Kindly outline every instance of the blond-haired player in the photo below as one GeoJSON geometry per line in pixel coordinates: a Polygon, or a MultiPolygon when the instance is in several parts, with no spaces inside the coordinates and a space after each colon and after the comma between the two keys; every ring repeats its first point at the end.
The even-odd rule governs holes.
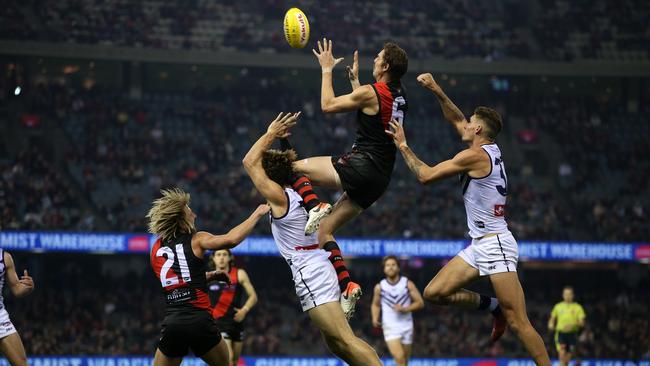
{"type": "Polygon", "coordinates": [[[155,200],[147,215],[149,222],[149,231],[158,237],[150,252],[150,259],[153,272],[160,281],[166,301],[165,317],[162,323],[161,335],[153,362],[154,366],[179,366],[189,349],[209,365],[221,366],[230,364],[230,356],[228,346],[222,340],[221,333],[211,314],[211,308],[208,293],[204,254],[206,250],[216,250],[235,247],[250,233],[260,218],[269,212],[268,205],[261,205],[243,222],[223,235],[216,235],[203,231],[197,232],[195,225],[196,216],[189,207],[190,195],[179,188],[160,191],[163,196],[155,200]]]}

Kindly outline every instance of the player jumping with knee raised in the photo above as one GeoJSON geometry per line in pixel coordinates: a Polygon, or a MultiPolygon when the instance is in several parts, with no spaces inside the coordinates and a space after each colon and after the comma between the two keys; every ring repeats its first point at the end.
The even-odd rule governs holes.
{"type": "Polygon", "coordinates": [[[501,118],[497,112],[487,107],[477,107],[468,122],[461,112],[445,94],[430,74],[423,74],[417,77],[420,84],[434,93],[438,99],[446,120],[454,127],[468,147],[449,160],[430,166],[422,162],[407,145],[402,124],[391,122],[391,131],[386,132],[393,137],[409,168],[423,185],[450,177],[460,175],[469,231],[472,241],[471,245],[463,250],[439,271],[424,290],[424,297],[435,304],[455,306],[466,309],[491,310],[495,318],[491,340],[497,340],[505,331],[506,321],[538,365],[550,365],[549,357],[542,339],[531,324],[527,316],[523,290],[517,275],[518,249],[517,242],[508,228],[505,218],[505,210],[507,190],[507,178],[501,152],[495,141],[502,127],[501,118]],[[462,288],[481,276],[489,276],[497,298],[491,298],[462,288]]]}
{"type": "MultiPolygon", "coordinates": [[[[319,245],[330,253],[330,259],[340,273],[345,273],[345,266],[338,246],[333,236],[336,230],[368,208],[386,191],[390,181],[395,161],[396,149],[391,140],[385,133],[390,120],[394,119],[402,123],[407,107],[405,92],[400,80],[408,68],[408,59],[405,51],[394,43],[386,43],[374,59],[373,73],[376,83],[361,86],[358,79],[358,53],[355,52],[353,67],[348,69],[353,91],[348,94],[335,96],[332,84],[332,73],[335,66],[344,59],[332,57],[332,41],[324,39],[318,42],[318,51],[313,51],[320,63],[322,74],[321,107],[324,113],[339,113],[356,111],[357,135],[351,150],[343,155],[313,157],[301,160],[293,165],[302,183],[344,190],[343,194],[328,216],[323,219],[327,206],[321,205],[312,210],[306,229],[307,234],[319,227],[319,245]]],[[[340,285],[342,293],[342,305],[347,315],[353,314],[356,301],[362,293],[359,285],[350,281],[349,277],[340,275],[340,285]]],[[[291,185],[296,188],[296,181],[291,185]]],[[[301,194],[306,202],[305,195],[301,194]]]]}

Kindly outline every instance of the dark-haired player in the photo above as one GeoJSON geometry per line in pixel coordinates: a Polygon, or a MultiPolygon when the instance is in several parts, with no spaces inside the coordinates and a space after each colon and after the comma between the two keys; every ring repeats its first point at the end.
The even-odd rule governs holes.
{"type": "Polygon", "coordinates": [[[385,44],[375,57],[373,65],[373,76],[376,83],[361,85],[358,78],[358,52],[354,52],[354,62],[352,68],[347,69],[353,89],[351,93],[338,96],[334,94],[332,79],[333,68],[344,59],[332,57],[332,40],[323,39],[322,43],[318,40],[318,51],[313,51],[319,62],[322,73],[321,108],[324,113],[356,112],[356,121],[357,129],[356,138],[351,150],[340,156],[325,156],[306,158],[295,163],[294,168],[298,174],[305,175],[291,185],[301,194],[310,212],[310,217],[306,229],[307,234],[319,229],[319,245],[330,253],[330,259],[339,273],[340,287],[342,292],[341,303],[345,313],[349,316],[354,312],[355,305],[362,292],[359,285],[351,281],[333,234],[342,226],[354,218],[378,200],[386,190],[390,181],[396,157],[396,149],[391,140],[385,133],[391,119],[403,122],[407,106],[405,91],[401,79],[408,67],[408,58],[405,51],[396,44],[391,42],[385,44]],[[343,194],[328,216],[324,218],[324,210],[314,197],[310,200],[301,191],[302,186],[306,186],[313,185],[343,190],[343,194]]]}
{"type": "Polygon", "coordinates": [[[413,335],[414,327],[412,312],[424,309],[424,302],[421,294],[413,282],[401,274],[398,258],[393,255],[385,256],[382,262],[382,267],[385,278],[375,285],[371,308],[372,322],[374,327],[381,327],[389,351],[395,362],[395,366],[406,366],[412,352],[413,335]]]}
{"type": "Polygon", "coordinates": [[[212,314],[230,351],[231,357],[231,365],[236,366],[242,352],[244,336],[244,321],[248,313],[256,304],[258,298],[254,287],[246,271],[234,265],[234,257],[230,249],[222,249],[214,252],[211,257],[215,270],[228,275],[231,284],[215,281],[208,284],[212,306],[212,314]],[[244,292],[247,297],[244,303],[244,292]]]}
{"type": "Polygon", "coordinates": [[[420,84],[434,93],[438,99],[446,119],[456,130],[468,147],[449,160],[430,166],[422,162],[407,145],[402,124],[391,122],[391,131],[386,132],[393,137],[409,168],[423,185],[450,177],[460,175],[469,231],[472,240],[471,245],[463,250],[439,271],[424,291],[424,298],[438,305],[449,305],[467,309],[489,310],[496,317],[491,337],[494,342],[505,332],[506,322],[518,337],[538,365],[550,365],[549,357],[542,339],[530,323],[526,311],[524,294],[517,275],[518,249],[517,242],[508,228],[505,218],[505,210],[507,190],[507,177],[501,153],[495,141],[502,128],[502,121],[498,112],[486,107],[477,107],[468,122],[461,112],[445,94],[430,74],[421,74],[417,79],[420,84]],[[488,276],[496,293],[496,299],[463,289],[463,287],[481,276],[488,276]]]}
{"type": "Polygon", "coordinates": [[[309,217],[303,206],[303,198],[290,186],[295,173],[292,165],[296,158],[295,150],[269,150],[276,139],[288,136],[287,129],[296,124],[299,114],[280,114],[269,126],[265,134],[260,137],[250,149],[243,160],[243,164],[255,187],[268,202],[271,208],[271,231],[278,250],[291,269],[295,290],[303,310],[320,331],[329,349],[337,356],[352,366],[380,366],[381,362],[376,353],[366,342],[355,336],[339,303],[341,295],[335,270],[328,260],[328,253],[318,246],[316,233],[305,235],[303,231],[309,217]]]}

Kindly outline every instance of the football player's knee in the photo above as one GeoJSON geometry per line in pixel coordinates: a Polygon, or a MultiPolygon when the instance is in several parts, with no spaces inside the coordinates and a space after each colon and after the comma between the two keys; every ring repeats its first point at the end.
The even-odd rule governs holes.
{"type": "Polygon", "coordinates": [[[330,335],[326,336],[326,341],[332,352],[346,352],[349,345],[349,342],[339,333],[340,334],[330,335]]]}
{"type": "Polygon", "coordinates": [[[435,284],[429,284],[425,289],[423,294],[425,299],[431,302],[436,304],[440,304],[444,303],[444,297],[448,296],[442,287],[435,284]]]}
{"type": "Polygon", "coordinates": [[[531,327],[530,323],[525,315],[518,314],[514,310],[510,309],[505,309],[504,314],[507,320],[508,325],[513,332],[517,334],[526,330],[531,327]]]}

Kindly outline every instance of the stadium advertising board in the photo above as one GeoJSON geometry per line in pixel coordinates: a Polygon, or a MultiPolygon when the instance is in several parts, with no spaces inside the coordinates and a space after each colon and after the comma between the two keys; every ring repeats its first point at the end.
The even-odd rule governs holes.
{"type": "MultiPolygon", "coordinates": [[[[28,357],[29,366],[148,366],[152,364],[153,358],[148,356],[128,357],[97,356],[93,357],[57,356],[53,357],[28,357]]],[[[409,361],[410,366],[534,366],[533,361],[528,359],[509,359],[505,358],[493,359],[469,358],[448,359],[442,358],[414,358],[409,361]]],[[[335,358],[327,357],[243,357],[237,366],[345,366],[345,363],[335,358]]],[[[650,360],[633,361],[629,360],[609,360],[583,359],[580,366],[650,366],[650,360]]],[[[186,357],[181,366],[202,366],[206,364],[196,357],[186,357]]],[[[389,366],[395,365],[392,359],[382,358],[384,365],[389,366]]],[[[4,357],[0,362],[0,366],[10,366],[4,357]]],[[[553,365],[558,366],[557,360],[553,360],[553,365]]]]}
{"type": "MultiPolygon", "coordinates": [[[[5,231],[0,233],[0,247],[10,250],[23,251],[109,253],[147,253],[155,238],[148,234],[110,233],[39,232],[5,231]]],[[[650,244],[622,243],[595,243],[575,242],[521,241],[519,245],[519,253],[522,260],[575,261],[637,261],[650,259],[650,244]]],[[[469,240],[423,240],[401,239],[363,239],[341,238],[338,243],[347,256],[370,257],[380,257],[391,254],[428,258],[451,258],[469,244],[469,240]]],[[[280,255],[271,237],[249,237],[233,251],[241,255],[280,255]]]]}

